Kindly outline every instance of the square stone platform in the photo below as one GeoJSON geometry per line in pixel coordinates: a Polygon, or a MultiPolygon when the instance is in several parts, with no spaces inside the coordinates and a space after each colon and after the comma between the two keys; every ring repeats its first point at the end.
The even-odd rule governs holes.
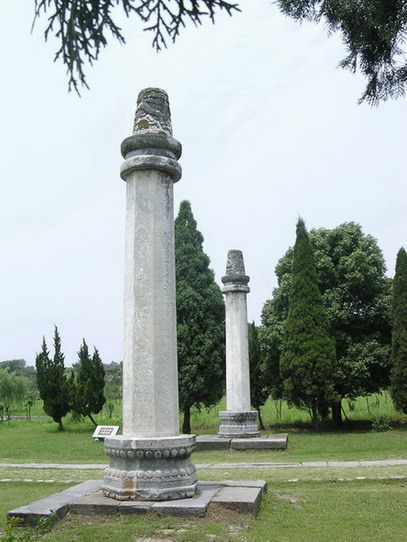
{"type": "Polygon", "coordinates": [[[209,511],[231,510],[256,517],[258,513],[262,494],[267,491],[267,482],[262,480],[254,481],[239,481],[199,482],[197,496],[190,498],[168,501],[119,501],[104,496],[101,489],[103,482],[98,480],[93,480],[79,484],[61,492],[7,512],[7,518],[16,517],[21,519],[24,524],[34,525],[37,519],[54,515],[55,521],[63,518],[67,513],[87,515],[107,514],[105,515],[155,513],[161,516],[168,515],[182,517],[204,517],[209,511]]]}
{"type": "Polygon", "coordinates": [[[237,450],[257,450],[278,449],[283,450],[287,448],[288,444],[288,434],[284,433],[282,434],[266,435],[262,435],[258,437],[244,438],[238,438],[220,437],[217,435],[198,435],[196,438],[196,446],[195,451],[222,450],[226,450],[230,449],[237,450]]]}

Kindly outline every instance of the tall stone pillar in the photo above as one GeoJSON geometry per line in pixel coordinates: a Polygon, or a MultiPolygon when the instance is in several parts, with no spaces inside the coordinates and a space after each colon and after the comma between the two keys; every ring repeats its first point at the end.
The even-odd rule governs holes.
{"type": "Polygon", "coordinates": [[[103,491],[105,495],[120,500],[166,500],[190,497],[195,494],[197,485],[196,470],[190,459],[195,443],[195,435],[179,435],[178,381],[177,362],[173,186],[181,177],[181,168],[177,161],[181,154],[181,144],[172,137],[171,119],[167,93],[160,89],[148,88],[139,93],[133,135],[123,141],[121,150],[125,161],[121,168],[121,176],[126,182],[126,236],[125,259],[123,396],[123,435],[105,439],[105,450],[111,462],[105,473],[103,491]]]}
{"type": "Polygon", "coordinates": [[[257,411],[251,411],[250,386],[250,376],[248,350],[248,337],[247,304],[246,295],[251,291],[248,286],[249,278],[245,273],[243,257],[241,250],[230,250],[228,254],[226,274],[222,279],[224,286],[222,291],[225,295],[226,310],[226,410],[219,413],[221,422],[218,436],[223,437],[255,437],[259,435],[259,431],[257,423],[257,411]]]}

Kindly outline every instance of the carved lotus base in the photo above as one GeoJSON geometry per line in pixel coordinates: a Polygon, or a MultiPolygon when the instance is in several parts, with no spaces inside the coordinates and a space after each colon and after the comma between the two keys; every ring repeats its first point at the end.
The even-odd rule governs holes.
{"type": "Polygon", "coordinates": [[[219,428],[218,437],[241,438],[245,438],[258,437],[260,433],[257,422],[258,415],[257,411],[220,411],[219,415],[221,423],[219,428]]]}
{"type": "Polygon", "coordinates": [[[192,435],[181,435],[176,437],[154,438],[135,438],[120,436],[105,439],[105,450],[110,459],[110,465],[105,471],[104,483],[102,489],[105,496],[118,500],[150,500],[157,501],[181,499],[195,496],[197,485],[196,469],[190,460],[190,456],[195,447],[196,436],[192,435]]]}

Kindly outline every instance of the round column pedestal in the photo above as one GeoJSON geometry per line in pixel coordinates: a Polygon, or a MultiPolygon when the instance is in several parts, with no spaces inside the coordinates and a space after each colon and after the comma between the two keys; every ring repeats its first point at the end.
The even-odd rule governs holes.
{"type": "Polygon", "coordinates": [[[195,447],[196,439],[195,435],[180,435],[173,437],[151,438],[143,438],[120,436],[105,439],[105,450],[110,459],[110,465],[105,471],[104,483],[102,489],[105,496],[118,500],[147,500],[156,501],[180,499],[195,496],[197,485],[196,467],[190,462],[190,456],[195,447]]]}
{"type": "Polygon", "coordinates": [[[256,437],[260,435],[258,425],[257,423],[258,415],[257,411],[220,411],[219,416],[221,421],[218,434],[219,437],[240,438],[245,438],[256,437]]]}

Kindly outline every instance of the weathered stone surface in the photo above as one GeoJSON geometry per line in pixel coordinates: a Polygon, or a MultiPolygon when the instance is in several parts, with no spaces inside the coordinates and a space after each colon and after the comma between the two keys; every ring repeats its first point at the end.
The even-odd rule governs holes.
{"type": "Polygon", "coordinates": [[[119,514],[126,515],[141,514],[145,514],[152,510],[151,509],[153,502],[151,501],[123,501],[118,503],[118,510],[119,514]]]}
{"type": "Polygon", "coordinates": [[[112,499],[105,497],[101,491],[96,493],[82,497],[69,504],[69,512],[74,514],[89,515],[96,515],[100,514],[109,515],[115,515],[118,511],[118,502],[112,499]]]}
{"type": "Polygon", "coordinates": [[[56,494],[40,499],[29,504],[7,512],[7,517],[19,517],[24,524],[34,524],[38,518],[44,517],[48,517],[55,513],[55,520],[61,519],[67,512],[70,503],[86,495],[99,491],[101,486],[101,481],[87,481],[56,494]]]}
{"type": "Polygon", "coordinates": [[[250,480],[242,481],[230,480],[225,481],[213,482],[206,482],[204,481],[199,483],[199,488],[211,487],[215,485],[222,487],[230,487],[251,488],[255,488],[260,489],[262,494],[267,493],[267,481],[263,480],[250,480]]]}
{"type": "Polygon", "coordinates": [[[257,423],[258,415],[257,411],[249,411],[245,412],[241,411],[220,411],[219,415],[221,423],[219,430],[219,437],[228,437],[233,439],[230,446],[232,449],[233,445],[233,440],[237,439],[233,437],[239,437],[242,439],[258,437],[259,433],[259,429],[257,423]]]}
{"type": "Polygon", "coordinates": [[[262,491],[260,488],[254,487],[232,487],[223,487],[213,499],[210,504],[210,510],[214,511],[219,508],[228,509],[241,513],[254,515],[256,517],[258,513],[259,509],[262,491]]]}
{"type": "Polygon", "coordinates": [[[124,308],[123,417],[123,436],[105,439],[105,448],[111,462],[105,473],[103,492],[105,496],[121,501],[131,500],[158,501],[193,497],[197,486],[196,469],[189,459],[195,444],[195,436],[179,435],[179,425],[175,283],[174,218],[173,184],[181,178],[181,169],[177,161],[181,154],[181,146],[172,136],[171,118],[167,93],[161,89],[147,88],[140,92],[135,117],[133,134],[122,142],[122,151],[125,161],[121,168],[121,176],[126,182],[126,230],[124,308]]]}
{"type": "Polygon", "coordinates": [[[222,291],[225,295],[226,317],[226,411],[220,413],[220,420],[219,437],[254,437],[259,435],[257,420],[257,412],[251,411],[250,388],[250,376],[248,352],[248,332],[246,295],[250,290],[248,286],[249,278],[245,273],[243,257],[241,250],[229,250],[227,259],[226,274],[222,279],[224,286],[222,291]]]}
{"type": "Polygon", "coordinates": [[[134,133],[140,133],[155,134],[167,136],[172,136],[171,117],[168,96],[164,90],[156,88],[146,88],[139,93],[134,123],[134,133]]]}
{"type": "Polygon", "coordinates": [[[286,449],[288,444],[288,434],[282,434],[280,435],[272,435],[264,437],[258,437],[249,439],[243,438],[238,438],[232,439],[230,447],[231,449],[240,450],[265,449],[286,449]]]}
{"type": "Polygon", "coordinates": [[[122,166],[121,173],[126,182],[126,235],[124,300],[125,298],[123,384],[123,434],[128,437],[155,438],[178,435],[178,389],[176,331],[173,183],[181,175],[179,166],[175,159],[181,153],[174,139],[169,140],[167,135],[171,135],[171,124],[167,94],[160,89],[149,88],[139,93],[134,135],[125,141],[127,159],[122,166]],[[164,155],[174,149],[174,159],[164,155]],[[140,155],[127,157],[133,151],[139,151],[140,155]],[[154,154],[147,153],[154,146],[154,154]],[[158,133],[154,126],[160,126],[158,133]],[[142,148],[143,141],[147,148],[142,148]]]}
{"type": "Polygon", "coordinates": [[[103,487],[102,487],[104,495],[120,500],[168,500],[192,497],[195,493],[197,485],[196,467],[190,462],[190,457],[195,445],[195,435],[179,435],[175,437],[149,438],[130,438],[123,436],[113,437],[105,440],[105,449],[110,458],[110,466],[106,469],[103,487]]]}
{"type": "Polygon", "coordinates": [[[193,498],[174,501],[167,501],[153,504],[151,510],[161,515],[168,515],[186,517],[204,517],[206,513],[209,504],[216,494],[217,494],[221,486],[215,486],[203,487],[199,486],[198,494],[193,498]]]}
{"type": "Polygon", "coordinates": [[[101,490],[102,481],[90,481],[79,484],[62,492],[34,502],[29,505],[8,512],[8,517],[19,517],[27,524],[33,524],[39,517],[49,517],[52,513],[56,513],[55,520],[60,519],[69,511],[74,514],[88,515],[101,514],[113,515],[118,514],[144,514],[152,512],[162,515],[170,515],[184,517],[204,517],[211,502],[216,501],[214,506],[221,506],[245,513],[257,514],[258,506],[256,499],[256,492],[265,493],[267,488],[267,483],[261,480],[242,481],[199,482],[198,493],[192,498],[181,499],[174,501],[157,502],[153,501],[121,501],[105,497],[101,490]],[[226,493],[224,489],[231,489],[226,493]]]}
{"type": "Polygon", "coordinates": [[[230,444],[231,440],[230,438],[223,438],[218,435],[198,435],[196,438],[196,446],[195,451],[220,450],[226,450],[230,448],[230,444]]]}
{"type": "MultiPolygon", "coordinates": [[[[241,250],[229,250],[227,258],[226,272],[225,276],[221,279],[224,284],[231,283],[236,283],[236,286],[240,285],[244,285],[248,283],[250,278],[245,273],[245,268],[244,264],[243,255],[241,250]]],[[[248,292],[251,290],[248,288],[244,291],[248,292]]]]}

